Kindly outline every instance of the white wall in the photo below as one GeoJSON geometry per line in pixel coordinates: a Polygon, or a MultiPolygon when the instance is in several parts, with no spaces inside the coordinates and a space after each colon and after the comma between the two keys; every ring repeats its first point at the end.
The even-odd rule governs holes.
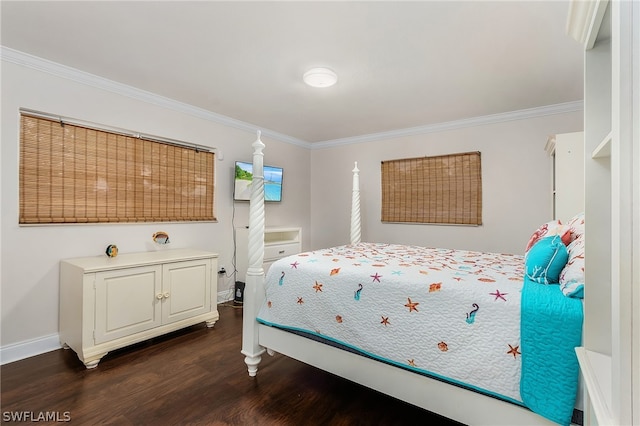
{"type": "Polygon", "coordinates": [[[551,162],[544,149],[548,136],[553,134],[582,131],[582,111],[578,111],[449,130],[314,150],[312,154],[311,201],[312,230],[311,241],[312,249],[348,243],[351,201],[351,171],[356,160],[360,169],[362,224],[362,241],[398,243],[437,247],[522,254],[529,237],[538,226],[551,219],[551,162]],[[437,155],[470,151],[481,151],[483,190],[483,225],[478,227],[438,225],[396,224],[380,223],[381,191],[380,162],[386,160],[437,155]]]}
{"type": "MultiPolygon", "coordinates": [[[[233,226],[248,225],[248,203],[232,203],[232,184],[235,160],[251,160],[252,144],[256,138],[255,132],[231,127],[199,116],[143,100],[57,76],[28,67],[2,61],[2,109],[0,198],[2,202],[0,235],[1,259],[1,345],[5,362],[6,349],[32,340],[45,342],[49,347],[58,337],[58,265],[61,258],[102,255],[108,244],[116,244],[123,253],[158,249],[151,240],[152,233],[159,230],[167,231],[171,238],[170,248],[192,247],[220,253],[219,263],[231,272],[233,255],[233,226]],[[216,203],[217,223],[171,223],[94,225],[18,226],[19,107],[32,109],[102,124],[218,148],[224,155],[224,161],[216,161],[216,203]]],[[[300,226],[307,230],[310,225],[309,171],[310,165],[310,151],[306,148],[268,138],[263,135],[265,145],[265,163],[284,167],[284,191],[282,204],[269,203],[266,208],[266,226],[300,226]]],[[[233,284],[233,277],[225,277],[219,281],[220,291],[233,284]]]]}

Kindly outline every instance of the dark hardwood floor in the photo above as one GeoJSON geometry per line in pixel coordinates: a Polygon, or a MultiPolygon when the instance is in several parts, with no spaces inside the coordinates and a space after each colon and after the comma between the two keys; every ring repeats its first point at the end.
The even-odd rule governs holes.
{"type": "Polygon", "coordinates": [[[212,330],[201,324],[113,352],[104,357],[96,369],[87,370],[71,350],[58,350],[5,365],[0,368],[2,423],[17,415],[38,419],[49,415],[50,422],[38,420],[38,424],[59,424],[61,420],[70,419],[70,423],[80,425],[387,425],[422,424],[446,425],[454,422],[381,394],[281,355],[271,357],[265,354],[256,378],[249,378],[240,350],[242,309],[219,304],[220,319],[212,330]]]}

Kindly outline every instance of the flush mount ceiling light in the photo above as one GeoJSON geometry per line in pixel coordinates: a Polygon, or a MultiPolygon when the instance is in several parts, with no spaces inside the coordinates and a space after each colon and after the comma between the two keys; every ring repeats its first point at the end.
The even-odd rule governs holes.
{"type": "Polygon", "coordinates": [[[337,74],[333,71],[327,68],[313,68],[306,72],[303,76],[304,82],[310,86],[323,88],[324,87],[329,87],[333,85],[337,82],[337,74]]]}

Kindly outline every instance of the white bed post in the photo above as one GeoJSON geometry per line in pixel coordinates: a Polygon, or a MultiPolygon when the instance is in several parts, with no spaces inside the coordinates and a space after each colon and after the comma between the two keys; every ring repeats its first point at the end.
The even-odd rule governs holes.
{"type": "Polygon", "coordinates": [[[257,140],[251,145],[254,149],[253,156],[253,176],[251,186],[250,206],[249,211],[248,266],[243,305],[243,323],[242,348],[241,352],[245,357],[245,363],[247,364],[249,376],[256,375],[264,348],[259,346],[258,325],[256,319],[258,310],[264,298],[264,272],[263,268],[265,215],[264,210],[264,195],[263,150],[266,146],[260,139],[261,132],[257,131],[257,140]]]}
{"type": "Polygon", "coordinates": [[[351,217],[350,242],[352,245],[357,244],[361,242],[361,230],[360,207],[359,180],[359,170],[357,166],[357,162],[356,160],[354,169],[352,170],[353,174],[352,204],[351,217]]]}

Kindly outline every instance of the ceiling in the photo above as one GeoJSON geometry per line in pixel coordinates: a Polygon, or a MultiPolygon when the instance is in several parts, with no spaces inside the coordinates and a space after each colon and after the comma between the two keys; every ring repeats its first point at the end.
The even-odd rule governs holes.
{"type": "Polygon", "coordinates": [[[565,33],[569,1],[320,1],[249,1],[1,1],[1,45],[77,69],[306,142],[324,142],[583,100],[583,49],[565,33]],[[317,66],[329,67],[339,75],[337,84],[328,88],[310,88],[301,81],[305,71],[317,66]]]}

